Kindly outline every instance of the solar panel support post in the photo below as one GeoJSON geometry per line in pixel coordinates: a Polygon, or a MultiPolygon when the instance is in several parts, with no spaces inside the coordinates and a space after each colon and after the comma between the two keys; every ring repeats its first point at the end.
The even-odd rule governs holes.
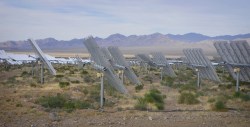
{"type": "Polygon", "coordinates": [[[100,73],[100,78],[101,82],[100,86],[101,84],[100,95],[100,111],[103,111],[104,107],[103,109],[104,103],[104,74],[102,73],[100,73]]]}
{"type": "Polygon", "coordinates": [[[41,73],[41,78],[40,81],[41,79],[41,84],[44,84],[44,65],[41,61],[40,63],[41,73]]]}
{"type": "Polygon", "coordinates": [[[32,77],[34,77],[34,70],[35,66],[34,68],[35,64],[36,63],[32,62],[32,77]]]}
{"type": "Polygon", "coordinates": [[[234,71],[236,74],[236,92],[239,92],[239,80],[240,72],[240,68],[235,68],[234,71]]]}
{"type": "Polygon", "coordinates": [[[160,76],[162,77],[160,77],[162,82],[163,78],[163,67],[160,67],[160,71],[162,71],[160,73],[162,74],[160,76]]]}
{"type": "Polygon", "coordinates": [[[195,70],[197,73],[197,87],[200,88],[200,78],[199,69],[197,67],[195,70]]]}

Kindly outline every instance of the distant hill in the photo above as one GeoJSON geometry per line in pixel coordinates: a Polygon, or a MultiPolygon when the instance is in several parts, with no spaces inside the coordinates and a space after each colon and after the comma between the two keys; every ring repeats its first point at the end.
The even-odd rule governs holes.
{"type": "MultiPolygon", "coordinates": [[[[204,42],[204,41],[209,42],[213,40],[225,40],[244,39],[248,39],[250,38],[250,34],[228,35],[218,36],[212,37],[196,33],[188,33],[183,35],[179,35],[167,34],[165,35],[160,33],[156,33],[148,35],[134,35],[126,36],[116,33],[118,34],[113,34],[109,36],[106,38],[101,38],[97,37],[95,38],[97,42],[99,45],[104,46],[109,46],[130,47],[148,47],[155,46],[153,47],[169,46],[173,49],[177,46],[181,47],[185,45],[186,44],[196,44],[204,42]]],[[[35,41],[37,41],[39,46],[44,50],[52,51],[65,51],[69,50],[73,51],[75,50],[79,51],[83,49],[84,47],[83,43],[84,39],[74,39],[66,41],[62,40],[57,40],[53,38],[46,38],[44,39],[39,39],[35,41]]],[[[29,43],[25,40],[21,41],[11,41],[1,42],[0,45],[0,49],[6,50],[9,51],[26,51],[31,50],[31,47],[29,43]]]]}

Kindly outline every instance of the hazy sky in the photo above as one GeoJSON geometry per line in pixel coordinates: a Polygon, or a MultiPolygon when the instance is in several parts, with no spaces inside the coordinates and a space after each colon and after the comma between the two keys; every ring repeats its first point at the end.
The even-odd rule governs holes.
{"type": "Polygon", "coordinates": [[[126,35],[137,34],[135,35],[151,34],[157,32],[164,34],[170,33],[175,34],[183,34],[191,32],[199,33],[212,36],[231,34],[231,35],[238,34],[250,33],[250,0],[0,0],[0,41],[13,40],[24,40],[28,38],[40,39],[42,38],[53,37],[60,40],[68,40],[74,38],[82,38],[91,35],[101,37],[108,37],[110,34],[119,33],[126,35]]]}

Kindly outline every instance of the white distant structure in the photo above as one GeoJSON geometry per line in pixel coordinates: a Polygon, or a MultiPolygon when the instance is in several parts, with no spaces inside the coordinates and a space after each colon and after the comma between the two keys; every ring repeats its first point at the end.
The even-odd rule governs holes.
{"type": "MultiPolygon", "coordinates": [[[[38,57],[34,54],[20,54],[10,53],[6,53],[5,50],[0,50],[0,63],[6,62],[7,63],[13,65],[19,65],[27,63],[35,62],[38,57]]],[[[72,57],[66,58],[57,58],[53,56],[46,54],[45,55],[45,56],[48,60],[49,61],[52,63],[61,64],[77,64],[77,62],[76,58],[72,57]]],[[[91,62],[91,60],[89,59],[82,59],[80,58],[81,61],[85,64],[87,64],[91,62]]]]}

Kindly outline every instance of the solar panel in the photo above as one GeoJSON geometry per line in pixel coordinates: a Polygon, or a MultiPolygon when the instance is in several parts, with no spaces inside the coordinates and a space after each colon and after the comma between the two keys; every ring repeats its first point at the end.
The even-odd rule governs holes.
{"type": "Polygon", "coordinates": [[[101,47],[101,49],[104,55],[108,60],[113,67],[114,67],[114,63],[115,64],[114,60],[111,55],[107,48],[103,47],[101,47]]]}
{"type": "Polygon", "coordinates": [[[56,71],[46,57],[42,51],[37,44],[33,39],[28,39],[28,40],[32,46],[34,51],[35,51],[35,52],[39,57],[41,61],[42,59],[42,61],[47,67],[52,75],[56,75],[56,71]]]}
{"type": "Polygon", "coordinates": [[[96,64],[105,68],[107,69],[103,70],[104,75],[107,79],[110,85],[112,85],[114,88],[122,93],[128,93],[127,89],[124,87],[120,79],[113,73],[114,71],[114,70],[111,65],[105,57],[99,46],[97,44],[92,36],[85,38],[84,42],[83,42],[87,49],[91,55],[92,59],[96,64]]]}
{"type": "Polygon", "coordinates": [[[144,63],[146,63],[151,66],[155,66],[154,62],[153,62],[149,56],[150,55],[144,54],[137,54],[136,57],[138,60],[144,63]]]}
{"type": "Polygon", "coordinates": [[[137,85],[140,85],[141,83],[138,79],[134,72],[130,67],[128,63],[126,61],[122,53],[119,49],[118,47],[108,47],[108,49],[114,60],[116,64],[120,65],[121,66],[125,67],[124,72],[125,76],[133,83],[137,85]]]}
{"type": "Polygon", "coordinates": [[[209,79],[211,80],[220,82],[220,79],[218,77],[212,64],[209,60],[204,54],[202,50],[203,49],[184,49],[183,51],[188,61],[189,64],[190,62],[190,65],[197,69],[198,69],[199,73],[200,73],[200,77],[204,79],[209,79]]]}
{"type": "Polygon", "coordinates": [[[221,57],[224,62],[226,67],[231,75],[236,81],[237,79],[237,74],[234,69],[238,68],[240,69],[239,76],[239,80],[242,81],[250,82],[250,51],[249,44],[245,41],[242,40],[238,41],[230,41],[230,43],[229,43],[226,41],[216,41],[214,44],[215,47],[218,53],[221,57]]]}
{"type": "Polygon", "coordinates": [[[154,52],[150,54],[154,57],[152,59],[155,64],[159,67],[162,67],[163,69],[163,74],[167,75],[171,77],[176,77],[176,75],[173,70],[171,66],[170,67],[169,63],[165,57],[161,52],[154,52]]]}

